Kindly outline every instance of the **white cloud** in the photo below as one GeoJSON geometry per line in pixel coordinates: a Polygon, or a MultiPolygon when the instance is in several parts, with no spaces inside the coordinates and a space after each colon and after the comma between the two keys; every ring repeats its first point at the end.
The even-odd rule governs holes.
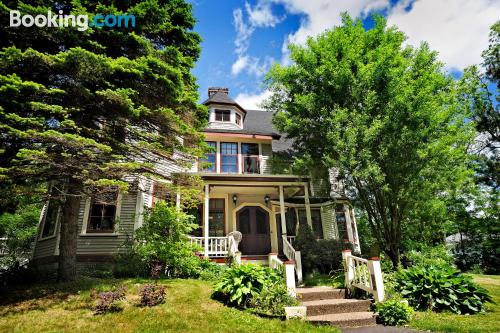
{"type": "Polygon", "coordinates": [[[410,11],[406,11],[407,1],[392,8],[388,16],[388,23],[397,26],[409,37],[408,43],[417,47],[423,41],[427,41],[432,49],[439,52],[439,58],[445,62],[447,68],[461,70],[468,65],[481,63],[481,52],[488,46],[488,34],[490,26],[500,18],[500,2],[492,0],[418,0],[413,3],[410,11]]]}
{"type": "Polygon", "coordinates": [[[238,57],[237,61],[233,63],[231,70],[231,71],[233,75],[237,75],[243,70],[247,67],[248,61],[249,60],[248,56],[240,56],[242,57],[238,57]]]}
{"type": "Polygon", "coordinates": [[[268,0],[261,0],[253,7],[247,2],[245,2],[245,11],[248,18],[246,23],[243,10],[239,7],[233,11],[233,22],[236,32],[235,45],[236,47],[235,52],[237,56],[237,60],[233,64],[231,69],[232,75],[237,75],[243,71],[256,76],[262,76],[269,67],[271,58],[267,57],[263,60],[256,57],[251,57],[246,54],[250,45],[250,40],[256,28],[265,27],[273,27],[284,19],[276,16],[272,13],[271,2],[268,0]]]}
{"type": "Polygon", "coordinates": [[[267,90],[263,91],[264,92],[253,94],[244,93],[240,93],[235,97],[235,101],[243,107],[243,108],[253,110],[257,109],[261,109],[260,104],[261,103],[267,98],[271,96],[271,92],[267,90]]]}
{"type": "Polygon", "coordinates": [[[271,6],[271,2],[265,0],[259,2],[252,8],[248,2],[245,3],[245,8],[248,15],[250,24],[255,27],[273,27],[284,19],[273,14],[271,6]]]}

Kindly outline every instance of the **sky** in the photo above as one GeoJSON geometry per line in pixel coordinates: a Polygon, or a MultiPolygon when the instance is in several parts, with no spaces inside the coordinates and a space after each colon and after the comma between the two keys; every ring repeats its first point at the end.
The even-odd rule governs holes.
{"type": "Polygon", "coordinates": [[[208,87],[217,86],[229,88],[231,97],[246,109],[258,109],[260,102],[269,95],[262,83],[265,74],[274,63],[285,65],[290,63],[287,47],[288,43],[302,44],[309,38],[341,24],[341,12],[347,12],[353,17],[361,18],[366,29],[373,27],[371,15],[377,13],[386,17],[389,25],[395,25],[408,36],[407,44],[417,46],[423,41],[428,42],[431,48],[439,52],[439,59],[445,63],[445,70],[457,78],[466,66],[481,63],[481,52],[488,47],[488,35],[490,26],[500,19],[500,0],[239,0],[187,0],[192,4],[197,22],[195,29],[202,37],[202,52],[193,73],[198,78],[200,101],[206,100],[208,87]]]}

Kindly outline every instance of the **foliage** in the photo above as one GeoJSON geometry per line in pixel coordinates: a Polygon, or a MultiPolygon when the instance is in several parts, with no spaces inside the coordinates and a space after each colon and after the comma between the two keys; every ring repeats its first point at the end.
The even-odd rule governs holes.
{"type": "Polygon", "coordinates": [[[293,297],[289,295],[287,287],[283,281],[267,284],[266,284],[258,294],[250,300],[249,307],[251,311],[259,314],[284,317],[285,315],[285,307],[299,305],[299,302],[293,297]]]}
{"type": "Polygon", "coordinates": [[[416,266],[400,271],[396,276],[397,283],[396,288],[404,298],[408,299],[410,305],[418,310],[430,310],[438,312],[443,311],[451,311],[458,314],[472,314],[484,311],[484,302],[491,301],[491,297],[485,289],[474,283],[471,277],[463,274],[455,269],[448,267],[423,267],[416,266]]]}
{"type": "Polygon", "coordinates": [[[310,287],[317,286],[329,286],[335,288],[344,288],[345,280],[345,273],[343,268],[338,270],[329,272],[328,275],[319,274],[315,273],[304,276],[304,286],[310,287]]]}
{"type": "Polygon", "coordinates": [[[250,264],[231,267],[225,271],[219,283],[217,283],[214,289],[213,297],[229,305],[240,307],[247,307],[251,299],[259,294],[266,285],[276,283],[283,279],[276,270],[262,266],[250,264]]]}
{"type": "Polygon", "coordinates": [[[294,240],[294,247],[296,250],[301,252],[301,257],[303,274],[308,274],[313,272],[318,261],[317,250],[317,242],[313,232],[309,225],[305,223],[301,223],[299,226],[296,238],[294,240]]]}
{"type": "Polygon", "coordinates": [[[8,254],[16,257],[21,256],[30,250],[32,244],[36,236],[40,214],[40,204],[30,204],[30,205],[19,207],[15,213],[4,213],[0,215],[0,238],[7,238],[7,242],[5,244],[8,254]]]}
{"type": "Polygon", "coordinates": [[[414,311],[407,303],[406,301],[398,299],[391,299],[386,301],[377,303],[375,307],[378,317],[377,319],[384,325],[393,326],[398,326],[407,324],[410,321],[414,311]]]}
{"type": "Polygon", "coordinates": [[[199,226],[192,223],[193,217],[163,202],[158,202],[149,214],[145,216],[144,222],[143,226],[136,231],[136,240],[135,251],[151,267],[160,263],[170,271],[172,275],[178,277],[195,275],[199,264],[199,258],[194,255],[196,248],[188,241],[187,234],[199,226]]]}
{"type": "Polygon", "coordinates": [[[94,314],[104,314],[110,312],[116,312],[122,309],[119,302],[120,301],[125,299],[126,288],[124,286],[120,286],[114,290],[98,292],[94,289],[91,292],[91,296],[96,302],[94,309],[94,314]]]}
{"type": "Polygon", "coordinates": [[[225,265],[219,265],[216,263],[212,262],[208,259],[200,258],[199,264],[198,275],[197,277],[202,280],[211,281],[219,281],[222,277],[226,269],[229,267],[225,265]]]}
{"type": "Polygon", "coordinates": [[[412,211],[439,204],[450,191],[467,186],[472,175],[467,150],[474,136],[474,124],[467,120],[470,115],[470,105],[463,102],[463,95],[457,82],[443,71],[443,65],[437,61],[437,55],[425,43],[416,49],[405,45],[406,36],[394,27],[387,27],[385,19],[376,16],[374,28],[365,30],[361,21],[343,15],[343,24],[314,38],[310,38],[304,46],[290,45],[291,66],[275,65],[267,75],[266,84],[272,94],[265,104],[266,109],[277,112],[274,118],[275,126],[295,142],[294,146],[299,160],[310,159],[319,165],[340,170],[348,188],[355,188],[354,193],[367,214],[372,231],[382,249],[396,265],[399,260],[404,225],[414,223],[410,219],[412,211]]]}
{"type": "Polygon", "coordinates": [[[407,259],[411,261],[413,265],[421,267],[454,267],[454,258],[444,245],[439,246],[431,247],[422,247],[421,251],[413,250],[409,251],[406,255],[407,259]]]}
{"type": "Polygon", "coordinates": [[[14,184],[55,182],[59,191],[57,196],[66,203],[62,208],[60,255],[60,279],[73,279],[76,274],[76,256],[77,222],[80,196],[118,187],[126,191],[129,184],[122,180],[128,174],[146,174],[163,178],[161,171],[155,167],[159,156],[171,157],[176,152],[189,153],[196,157],[202,154],[202,136],[198,131],[206,122],[206,108],[197,104],[198,98],[196,80],[190,72],[200,53],[200,36],[192,30],[195,23],[191,5],[181,0],[166,1],[150,0],[103,2],[82,0],[61,2],[41,0],[32,5],[18,1],[2,0],[0,4],[0,21],[4,26],[8,25],[10,10],[18,10],[23,14],[37,15],[41,13],[64,11],[64,15],[135,14],[136,27],[123,28],[94,27],[80,32],[75,26],[62,29],[36,28],[3,29],[0,44],[0,124],[2,136],[0,144],[0,180],[14,184]]]}
{"type": "Polygon", "coordinates": [[[325,239],[321,240],[318,240],[316,250],[317,250],[316,265],[319,272],[323,274],[329,274],[334,271],[336,271],[343,268],[342,251],[348,249],[353,250],[352,242],[347,243],[342,240],[334,239],[325,239]]]}
{"type": "Polygon", "coordinates": [[[147,307],[155,306],[164,302],[165,298],[165,288],[163,285],[153,284],[147,284],[142,286],[140,290],[140,298],[141,296],[140,304],[143,306],[149,306],[147,307]]]}
{"type": "Polygon", "coordinates": [[[112,274],[115,278],[148,277],[148,266],[147,262],[132,249],[132,245],[129,246],[125,252],[118,254],[114,256],[111,268],[112,274]]]}

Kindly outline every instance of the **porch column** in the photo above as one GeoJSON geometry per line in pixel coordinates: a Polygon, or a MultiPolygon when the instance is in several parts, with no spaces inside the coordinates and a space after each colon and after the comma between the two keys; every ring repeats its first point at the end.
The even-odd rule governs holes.
{"type": "Polygon", "coordinates": [[[361,253],[359,238],[357,228],[357,224],[354,209],[351,205],[351,207],[349,207],[350,216],[352,224],[353,233],[354,245],[354,250],[359,253],[361,253]]]}
{"type": "Polygon", "coordinates": [[[204,234],[204,257],[208,259],[209,243],[209,184],[205,185],[204,206],[204,226],[203,230],[204,234]]]}
{"type": "Polygon", "coordinates": [[[181,208],[181,196],[180,187],[177,188],[176,197],[176,206],[177,212],[180,212],[181,208]]]}
{"type": "Polygon", "coordinates": [[[349,207],[347,204],[343,204],[344,212],[346,220],[346,226],[348,237],[349,242],[350,242],[354,245],[353,229],[352,228],[350,210],[349,212],[349,207]]]}
{"type": "Polygon", "coordinates": [[[307,183],[304,186],[304,196],[306,213],[306,217],[307,223],[312,230],[312,221],[310,205],[309,196],[309,187],[307,183]]]}
{"type": "Polygon", "coordinates": [[[280,207],[281,225],[282,235],[286,236],[287,235],[286,222],[286,218],[284,200],[284,192],[283,185],[279,185],[279,193],[280,207]]]}

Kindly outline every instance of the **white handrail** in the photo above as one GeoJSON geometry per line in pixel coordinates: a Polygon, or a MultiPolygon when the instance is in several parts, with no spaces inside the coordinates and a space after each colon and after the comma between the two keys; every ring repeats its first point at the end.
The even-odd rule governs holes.
{"type": "Polygon", "coordinates": [[[293,261],[295,266],[295,269],[297,276],[298,283],[301,284],[303,280],[302,272],[301,257],[300,251],[296,251],[288,240],[286,235],[282,235],[283,245],[283,252],[288,259],[293,261]]]}
{"type": "MultiPolygon", "coordinates": [[[[229,247],[229,237],[223,236],[225,237],[208,237],[208,255],[214,257],[224,257],[228,255],[229,247]]],[[[203,248],[205,244],[205,237],[199,237],[189,236],[190,242],[198,245],[203,248]]]]}
{"type": "Polygon", "coordinates": [[[268,256],[268,263],[270,268],[275,269],[283,273],[285,280],[288,292],[290,296],[295,297],[296,295],[295,272],[295,265],[290,262],[284,262],[278,258],[278,253],[270,253],[268,256]]]}
{"type": "Polygon", "coordinates": [[[382,274],[380,265],[380,261],[376,258],[369,260],[351,255],[351,250],[343,250],[342,255],[345,267],[345,283],[347,288],[355,287],[366,291],[374,295],[375,301],[384,301],[384,287],[382,274]]]}

